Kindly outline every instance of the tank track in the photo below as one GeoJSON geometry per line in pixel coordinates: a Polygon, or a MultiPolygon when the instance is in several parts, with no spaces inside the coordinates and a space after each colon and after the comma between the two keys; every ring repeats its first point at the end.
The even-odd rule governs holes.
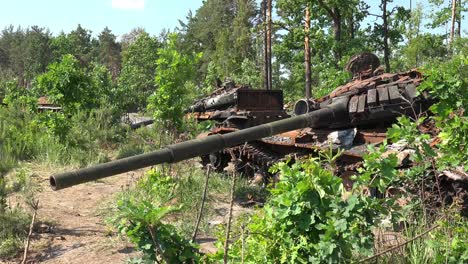
{"type": "MultiPolygon", "coordinates": [[[[263,146],[261,142],[251,142],[243,145],[230,148],[224,150],[213,154],[217,155],[217,163],[212,165],[219,172],[226,171],[226,168],[229,167],[229,162],[232,160],[231,153],[241,162],[237,164],[236,171],[241,173],[245,176],[249,178],[255,177],[256,174],[260,174],[266,179],[272,176],[268,171],[271,166],[277,163],[285,160],[289,157],[293,159],[305,157],[312,153],[304,152],[290,153],[289,155],[285,156],[275,152],[269,149],[268,146],[263,146]]],[[[346,163],[339,162],[337,170],[337,174],[341,174],[348,171],[356,171],[358,167],[362,166],[362,162],[351,163],[345,162],[346,163]]],[[[203,166],[207,166],[211,162],[207,156],[202,159],[203,166]]]]}
{"type": "Polygon", "coordinates": [[[252,161],[259,165],[260,166],[264,167],[264,166],[268,167],[272,165],[281,159],[282,157],[272,151],[271,151],[265,147],[261,146],[261,144],[254,142],[255,143],[250,143],[245,145],[245,147],[243,146],[237,147],[238,151],[242,151],[242,155],[246,157],[248,161],[252,161]]]}
{"type": "Polygon", "coordinates": [[[241,161],[236,168],[238,172],[243,172],[248,177],[253,177],[256,172],[263,174],[267,173],[269,167],[282,159],[283,157],[269,150],[265,147],[260,146],[258,143],[249,143],[239,146],[229,148],[217,153],[209,154],[216,157],[212,157],[206,156],[202,157],[202,164],[205,168],[209,163],[214,167],[217,172],[222,172],[224,168],[228,166],[229,161],[231,161],[231,153],[241,161]]]}

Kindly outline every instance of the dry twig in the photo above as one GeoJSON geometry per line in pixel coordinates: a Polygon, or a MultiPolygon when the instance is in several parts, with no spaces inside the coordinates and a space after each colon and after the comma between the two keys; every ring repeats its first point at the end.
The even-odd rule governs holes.
{"type": "Polygon", "coordinates": [[[28,235],[26,240],[23,257],[21,264],[25,264],[27,260],[28,250],[29,252],[30,240],[32,235],[35,222],[39,205],[39,200],[33,200],[30,205],[34,211],[30,226],[28,235]]]}

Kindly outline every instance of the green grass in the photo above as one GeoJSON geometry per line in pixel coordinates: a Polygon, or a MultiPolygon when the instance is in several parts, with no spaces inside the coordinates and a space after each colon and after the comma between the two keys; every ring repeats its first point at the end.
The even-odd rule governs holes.
{"type": "Polygon", "coordinates": [[[8,195],[15,193],[17,193],[19,198],[27,205],[34,199],[35,194],[38,189],[37,184],[33,181],[31,172],[25,169],[18,169],[8,175],[8,179],[4,174],[0,175],[0,258],[11,257],[17,254],[23,246],[29,228],[29,224],[31,220],[31,216],[25,211],[27,210],[18,204],[12,206],[7,200],[8,195]]]}
{"type": "Polygon", "coordinates": [[[449,263],[468,263],[468,220],[460,215],[459,211],[454,208],[449,208],[441,209],[438,216],[423,216],[421,210],[417,210],[417,206],[413,206],[414,211],[405,216],[406,224],[401,233],[406,239],[404,240],[409,240],[427,231],[436,225],[439,225],[435,229],[417,239],[414,240],[397,250],[388,253],[376,259],[376,263],[416,264],[449,263]]]}

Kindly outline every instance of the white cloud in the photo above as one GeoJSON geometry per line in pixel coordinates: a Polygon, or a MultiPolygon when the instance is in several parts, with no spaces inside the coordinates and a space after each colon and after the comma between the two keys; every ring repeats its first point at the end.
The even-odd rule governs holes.
{"type": "Polygon", "coordinates": [[[145,0],[112,0],[112,8],[119,9],[144,9],[145,4],[145,0]]]}

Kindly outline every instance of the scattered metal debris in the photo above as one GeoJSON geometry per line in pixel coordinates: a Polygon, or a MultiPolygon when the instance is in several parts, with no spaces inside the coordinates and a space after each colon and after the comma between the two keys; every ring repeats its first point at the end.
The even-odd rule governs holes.
{"type": "MultiPolygon", "coordinates": [[[[352,81],[336,89],[328,95],[314,100],[299,100],[294,107],[296,117],[290,117],[284,112],[282,93],[277,91],[253,90],[249,88],[235,86],[232,82],[224,85],[207,98],[200,100],[188,109],[189,114],[200,120],[210,119],[217,122],[216,128],[200,135],[196,139],[171,145],[160,150],[106,163],[75,171],[52,175],[50,181],[52,188],[56,190],[99,179],[132,170],[162,163],[172,163],[200,156],[204,164],[211,164],[217,171],[240,171],[249,176],[258,184],[262,174],[264,180],[276,176],[268,174],[268,168],[276,162],[287,159],[293,160],[312,155],[318,155],[321,150],[331,151],[343,150],[342,154],[335,162],[333,169],[335,174],[347,179],[347,189],[350,183],[349,179],[363,163],[363,155],[368,153],[368,146],[381,144],[387,137],[386,130],[396,122],[396,118],[403,115],[414,117],[425,113],[433,101],[426,93],[417,93],[416,89],[423,80],[421,73],[416,70],[399,73],[382,73],[378,68],[372,71],[367,70],[355,75],[352,81]],[[240,160],[234,164],[229,162],[233,154],[240,160]]],[[[441,186],[447,185],[446,192],[451,199],[456,199],[462,193],[464,203],[468,203],[465,180],[461,185],[458,179],[465,178],[467,174],[448,170],[441,186]]],[[[415,150],[407,149],[407,142],[395,142],[388,147],[388,151],[385,155],[396,154],[399,166],[404,168],[412,165],[409,156],[415,150]]],[[[436,127],[429,122],[421,125],[422,132],[432,135],[431,146],[438,144],[436,127]]],[[[426,191],[434,193],[435,187],[428,186],[426,191]]],[[[439,182],[437,176],[433,182],[439,182]]]]}
{"type": "MultiPolygon", "coordinates": [[[[344,149],[344,154],[338,159],[339,173],[353,171],[361,165],[363,155],[368,151],[367,144],[381,144],[387,137],[386,130],[396,121],[396,117],[403,115],[414,116],[426,110],[433,101],[425,94],[418,95],[416,88],[423,81],[421,73],[416,70],[399,73],[385,73],[376,70],[378,59],[366,53],[364,57],[356,57],[354,62],[349,66],[353,71],[354,77],[352,81],[337,88],[327,96],[313,100],[302,99],[295,104],[294,111],[297,116],[305,115],[327,109],[334,109],[333,115],[326,115],[317,117],[314,125],[308,124],[302,128],[266,137],[252,141],[245,147],[236,147],[215,152],[203,157],[202,162],[213,166],[219,171],[223,171],[229,160],[229,153],[232,149],[239,155],[241,148],[245,148],[239,170],[250,176],[260,173],[269,178],[268,167],[275,163],[288,157],[293,159],[309,155],[316,155],[318,150],[327,149],[331,146],[333,150],[344,149]],[[371,61],[370,65],[360,65],[363,61],[371,61]]],[[[217,104],[215,112],[228,112],[233,115],[243,103],[240,96],[230,96],[247,88],[228,86],[232,88],[219,89],[212,95],[199,101],[191,108],[200,111],[196,113],[198,120],[218,120],[211,113],[212,109],[208,109],[194,106],[213,101],[212,97],[218,98],[226,93],[233,99],[230,104],[217,104]]],[[[228,122],[227,114],[209,133],[202,134],[197,138],[201,139],[212,135],[230,133],[251,125],[235,126],[228,122]]],[[[400,165],[407,165],[411,150],[401,151],[407,146],[402,142],[391,145],[400,165]]],[[[260,99],[265,94],[274,91],[258,90],[257,94],[261,97],[249,96],[249,103],[259,108],[274,105],[275,109],[283,109],[283,105],[268,104],[260,99]]],[[[244,124],[252,124],[247,121],[256,117],[244,116],[244,124]]],[[[287,119],[288,115],[283,114],[274,117],[280,119],[287,119]]],[[[266,119],[257,118],[261,123],[265,123],[266,119]]],[[[282,103],[282,99],[274,101],[282,103]]]]}
{"type": "Polygon", "coordinates": [[[126,123],[124,124],[129,124],[132,129],[136,129],[144,126],[148,126],[154,123],[154,119],[150,117],[141,116],[139,113],[126,113],[125,115],[121,117],[121,122],[126,123]]]}
{"type": "MultiPolygon", "coordinates": [[[[231,82],[224,85],[208,97],[198,101],[187,110],[187,114],[199,120],[212,120],[218,122],[211,131],[199,135],[196,139],[171,145],[156,151],[106,163],[75,171],[57,174],[50,177],[51,187],[56,190],[149,166],[164,163],[172,163],[200,156],[203,164],[209,164],[218,171],[241,172],[245,175],[250,176],[257,185],[262,180],[275,179],[276,175],[269,175],[268,168],[276,162],[288,159],[293,161],[311,155],[317,156],[321,150],[330,151],[344,150],[332,168],[335,174],[346,179],[347,189],[352,183],[350,176],[355,175],[363,163],[363,155],[368,153],[368,145],[380,145],[387,137],[386,130],[396,122],[396,118],[403,115],[415,118],[425,113],[433,101],[426,93],[418,93],[416,89],[423,80],[421,72],[415,70],[399,73],[384,73],[374,67],[355,74],[352,81],[339,87],[328,95],[314,100],[307,99],[299,100],[294,107],[295,117],[291,117],[284,111],[282,93],[278,91],[254,90],[247,87],[236,86],[231,82]],[[239,160],[235,164],[229,162],[234,154],[239,160]]],[[[466,178],[466,174],[448,170],[439,185],[438,175],[423,191],[434,194],[437,186],[439,194],[442,187],[447,201],[461,198],[464,204],[468,206],[467,183],[458,179],[466,178]]],[[[396,154],[399,167],[404,168],[412,165],[409,156],[415,150],[407,149],[407,142],[393,142],[384,155],[396,154]]],[[[421,126],[422,132],[433,136],[429,146],[433,147],[439,142],[435,125],[428,122],[421,126]]],[[[445,203],[440,197],[435,203],[445,203]]]]}

